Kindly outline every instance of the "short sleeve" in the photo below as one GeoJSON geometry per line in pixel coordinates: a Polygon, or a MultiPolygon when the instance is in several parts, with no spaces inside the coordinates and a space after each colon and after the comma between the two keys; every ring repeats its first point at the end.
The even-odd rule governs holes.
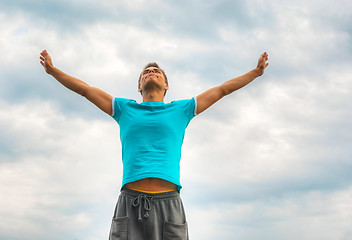
{"type": "Polygon", "coordinates": [[[180,103],[181,103],[185,113],[188,119],[191,120],[195,115],[196,117],[196,109],[197,105],[196,98],[192,98],[192,99],[185,100],[181,100],[180,103]]]}
{"type": "Polygon", "coordinates": [[[128,101],[132,101],[130,99],[118,98],[117,99],[116,97],[112,99],[112,113],[111,117],[113,117],[118,123],[122,110],[123,112],[123,107],[128,101]]]}

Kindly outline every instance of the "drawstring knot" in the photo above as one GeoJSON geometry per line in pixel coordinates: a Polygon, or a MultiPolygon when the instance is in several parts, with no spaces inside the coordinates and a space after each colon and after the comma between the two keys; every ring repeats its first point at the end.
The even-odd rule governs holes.
{"type": "Polygon", "coordinates": [[[139,211],[138,220],[141,221],[142,221],[142,205],[144,208],[145,212],[144,217],[147,218],[149,217],[149,215],[148,211],[151,209],[150,202],[146,195],[144,194],[139,194],[138,196],[134,198],[133,203],[132,203],[134,207],[139,207],[139,211]],[[144,200],[144,205],[143,203],[144,200]]]}

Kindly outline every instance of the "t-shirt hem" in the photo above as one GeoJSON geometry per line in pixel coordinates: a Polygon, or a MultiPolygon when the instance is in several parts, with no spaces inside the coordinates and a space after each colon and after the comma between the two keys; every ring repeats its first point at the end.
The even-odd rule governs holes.
{"type": "Polygon", "coordinates": [[[112,112],[111,117],[114,117],[115,113],[115,97],[113,97],[112,100],[112,112]]]}
{"type": "Polygon", "coordinates": [[[199,115],[197,113],[197,97],[193,97],[195,103],[194,110],[194,116],[195,116],[199,115]]]}

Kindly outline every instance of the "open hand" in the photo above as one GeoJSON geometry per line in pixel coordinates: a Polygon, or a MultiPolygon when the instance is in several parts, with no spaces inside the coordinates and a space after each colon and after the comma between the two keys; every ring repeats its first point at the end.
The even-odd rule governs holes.
{"type": "Polygon", "coordinates": [[[261,76],[264,72],[265,68],[270,64],[266,62],[268,61],[268,55],[265,51],[260,57],[258,61],[257,68],[259,70],[258,73],[259,71],[259,76],[261,76]]]}
{"type": "Polygon", "coordinates": [[[40,62],[41,64],[44,68],[47,73],[50,74],[50,73],[53,68],[53,66],[52,61],[50,55],[46,52],[48,51],[44,50],[39,54],[41,55],[40,58],[41,61],[40,62]]]}

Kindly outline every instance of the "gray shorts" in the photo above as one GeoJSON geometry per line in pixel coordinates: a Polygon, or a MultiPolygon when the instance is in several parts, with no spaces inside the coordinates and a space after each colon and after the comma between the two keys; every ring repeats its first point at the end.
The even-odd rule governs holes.
{"type": "Polygon", "coordinates": [[[115,210],[110,232],[109,240],[188,240],[188,232],[185,214],[181,198],[179,192],[175,191],[163,193],[145,193],[127,189],[123,189],[120,194],[115,210]]]}

